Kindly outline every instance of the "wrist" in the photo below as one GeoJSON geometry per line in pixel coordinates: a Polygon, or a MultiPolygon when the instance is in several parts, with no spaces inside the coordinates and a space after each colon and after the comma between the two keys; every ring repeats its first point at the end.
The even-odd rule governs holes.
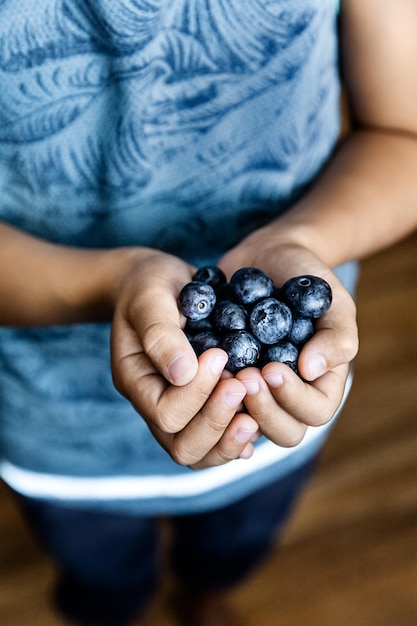
{"type": "Polygon", "coordinates": [[[77,267],[77,274],[74,278],[74,282],[67,285],[63,305],[73,319],[79,317],[79,321],[91,322],[111,321],[122,287],[128,276],[146,258],[153,254],[153,251],[145,248],[125,247],[106,250],[82,250],[75,253],[74,262],[77,267]]]}
{"type": "MultiPolygon", "coordinates": [[[[1,253],[0,292],[2,303],[0,318],[0,324],[8,326],[40,326],[110,321],[113,315],[115,305],[117,286],[136,257],[140,254],[141,249],[127,248],[100,250],[78,248],[51,243],[30,235],[4,224],[0,226],[0,249],[1,253]]],[[[143,250],[142,254],[150,254],[143,250]]]]}
{"type": "Polygon", "coordinates": [[[302,224],[298,227],[284,223],[285,219],[280,219],[254,233],[241,243],[240,257],[249,261],[243,261],[244,265],[249,264],[262,269],[271,275],[279,276],[279,280],[283,282],[297,274],[307,273],[320,275],[324,277],[323,272],[330,272],[330,268],[334,267],[329,261],[328,255],[321,253],[322,244],[320,236],[308,231],[310,229],[302,224]]]}

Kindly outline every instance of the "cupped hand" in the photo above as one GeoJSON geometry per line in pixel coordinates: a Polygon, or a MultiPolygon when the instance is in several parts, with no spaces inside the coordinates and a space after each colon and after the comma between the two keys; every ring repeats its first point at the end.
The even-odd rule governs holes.
{"type": "Polygon", "coordinates": [[[308,426],[320,426],[330,421],[342,401],[349,370],[349,364],[358,351],[358,331],[356,321],[356,307],[352,298],[331,269],[324,264],[317,255],[297,243],[270,236],[267,228],[252,235],[220,260],[219,264],[228,277],[239,267],[252,266],[263,269],[279,287],[289,278],[305,274],[312,274],[324,278],[332,287],[333,299],[329,311],[316,321],[316,332],[303,348],[298,361],[299,376],[283,363],[269,363],[261,369],[248,368],[241,371],[235,376],[246,387],[245,406],[248,412],[259,425],[260,432],[276,443],[283,446],[294,446],[302,441],[308,426]]]}
{"type": "Polygon", "coordinates": [[[111,337],[112,368],[114,383],[119,392],[126,397],[145,420],[154,436],[177,463],[195,468],[200,468],[222,464],[238,457],[250,457],[253,449],[252,442],[259,427],[251,416],[238,412],[246,393],[245,385],[236,378],[222,376],[227,360],[227,354],[221,349],[210,349],[198,359],[182,329],[185,323],[178,309],[177,298],[182,286],[191,280],[194,269],[176,257],[155,251],[141,249],[132,254],[128,268],[118,288],[111,337]]]}

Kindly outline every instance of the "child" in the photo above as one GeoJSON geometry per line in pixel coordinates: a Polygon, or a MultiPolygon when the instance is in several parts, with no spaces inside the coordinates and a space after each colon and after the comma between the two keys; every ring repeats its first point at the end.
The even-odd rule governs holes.
{"type": "MultiPolygon", "coordinates": [[[[417,44],[415,40],[417,9],[415,1],[344,0],[339,15],[334,0],[152,0],[56,0],[15,3],[0,2],[0,269],[1,446],[3,478],[16,493],[26,519],[59,567],[56,599],[59,609],[76,624],[131,625],[144,614],[157,578],[157,517],[172,518],[172,567],[180,582],[205,604],[249,574],[267,552],[315,460],[349,386],[349,365],[358,347],[354,300],[356,261],[404,237],[417,225],[417,44]],[[228,277],[241,266],[260,267],[280,285],[289,277],[307,273],[324,277],[332,286],[334,301],[298,360],[303,380],[282,363],[226,374],[226,353],[214,348],[197,359],[185,336],[176,301],[180,288],[190,280],[197,266],[217,263],[228,277]],[[339,144],[340,66],[354,117],[354,131],[339,144]]],[[[192,626],[202,624],[202,613],[192,616],[192,626]]]]}

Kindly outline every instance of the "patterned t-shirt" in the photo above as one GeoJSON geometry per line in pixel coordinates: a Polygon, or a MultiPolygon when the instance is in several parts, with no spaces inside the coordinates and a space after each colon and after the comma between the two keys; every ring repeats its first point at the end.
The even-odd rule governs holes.
{"type": "MultiPolygon", "coordinates": [[[[0,218],[46,240],[84,247],[144,245],[171,252],[197,265],[212,263],[242,237],[284,211],[317,175],[333,149],[339,133],[339,89],[335,0],[47,0],[43,2],[0,0],[0,218]]],[[[144,422],[112,386],[109,352],[109,324],[89,324],[46,328],[5,328],[0,331],[0,406],[2,474],[16,488],[31,495],[143,512],[201,510],[232,500],[294,467],[317,448],[327,429],[312,429],[301,446],[288,451],[261,439],[253,459],[198,472],[176,465],[153,439],[144,422]]]]}

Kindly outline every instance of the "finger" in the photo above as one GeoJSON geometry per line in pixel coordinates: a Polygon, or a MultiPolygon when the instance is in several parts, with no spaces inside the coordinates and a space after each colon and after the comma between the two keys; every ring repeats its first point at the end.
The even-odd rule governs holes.
{"type": "Polygon", "coordinates": [[[146,373],[162,374],[166,381],[178,385],[185,385],[195,376],[198,369],[198,362],[194,351],[186,336],[179,326],[179,312],[171,313],[171,321],[168,314],[163,320],[160,313],[155,312],[156,318],[151,322],[153,313],[141,305],[138,309],[138,313],[130,313],[130,320],[120,311],[116,311],[112,326],[111,341],[112,370],[116,387],[122,394],[127,395],[124,390],[125,384],[131,379],[135,381],[139,373],[139,366],[143,366],[146,373]],[[133,368],[129,374],[127,364],[133,368]]]}
{"type": "Polygon", "coordinates": [[[307,343],[302,350],[298,360],[298,368],[301,375],[305,380],[312,381],[316,380],[329,370],[352,361],[356,355],[359,347],[358,332],[356,321],[356,307],[350,296],[343,290],[339,298],[336,294],[334,302],[328,312],[316,321],[316,331],[314,335],[307,343]]]}
{"type": "Polygon", "coordinates": [[[196,468],[199,468],[222,464],[238,457],[258,428],[257,424],[248,416],[245,423],[229,428],[235,416],[236,410],[241,403],[245,395],[245,387],[235,379],[230,379],[220,382],[207,402],[200,411],[181,432],[176,434],[171,453],[176,462],[196,468]],[[224,435],[230,429],[227,436],[224,435]]]}
{"type": "MultiPolygon", "coordinates": [[[[275,443],[284,447],[294,446],[301,442],[308,426],[292,415],[290,411],[279,403],[260,371],[254,368],[247,368],[239,372],[236,376],[244,385],[246,390],[245,405],[249,414],[259,425],[260,431],[275,443]]],[[[274,383],[279,386],[284,384],[284,377],[287,373],[290,379],[293,377],[298,378],[288,367],[282,364],[274,364],[279,367],[274,373],[275,378],[274,383]]]]}
{"type": "MultiPolygon", "coordinates": [[[[226,430],[222,438],[212,451],[199,461],[188,466],[192,469],[198,470],[223,464],[238,458],[247,459],[251,457],[254,451],[253,443],[261,436],[258,425],[246,414],[237,414],[232,420],[229,426],[226,430]],[[223,444],[227,444],[227,449],[223,444]],[[246,442],[249,436],[249,440],[246,444],[246,442]],[[256,428],[255,432],[252,430],[256,428]]],[[[162,446],[171,456],[176,456],[171,453],[175,448],[176,445],[175,440],[178,435],[164,433],[158,429],[152,424],[150,430],[162,446]]],[[[177,463],[182,460],[177,457],[177,463]]]]}
{"type": "Polygon", "coordinates": [[[256,370],[251,369],[243,370],[237,376],[245,386],[247,393],[245,400],[245,404],[250,414],[258,423],[263,434],[279,445],[286,447],[297,445],[302,441],[308,426],[320,426],[325,424],[333,417],[342,399],[348,370],[348,366],[341,366],[330,371],[313,384],[306,383],[297,376],[290,368],[280,363],[271,363],[264,367],[261,374],[256,370]]]}
{"type": "Polygon", "coordinates": [[[191,345],[181,328],[180,322],[181,318],[177,305],[176,292],[167,293],[167,291],[151,290],[142,295],[138,307],[138,311],[132,318],[132,324],[139,337],[143,349],[158,371],[171,383],[178,386],[185,385],[194,377],[197,371],[197,358],[191,345]]]}
{"type": "Polygon", "coordinates": [[[259,426],[249,415],[242,413],[237,413],[233,418],[219,441],[208,453],[201,461],[192,465],[192,469],[201,469],[214,466],[222,465],[239,458],[247,459],[252,456],[254,449],[253,443],[259,436],[259,426]]]}
{"type": "Polygon", "coordinates": [[[263,368],[262,375],[268,386],[274,399],[280,407],[298,421],[311,426],[320,426],[326,424],[336,412],[343,397],[349,369],[347,365],[342,365],[332,369],[312,384],[304,382],[297,375],[284,365],[279,363],[270,363],[263,368]]]}
{"type": "Polygon", "coordinates": [[[202,408],[216,387],[227,361],[227,354],[222,350],[215,348],[207,351],[199,358],[197,373],[189,384],[181,387],[170,385],[160,374],[149,360],[144,352],[139,352],[124,360],[121,367],[124,373],[119,374],[123,379],[123,387],[124,393],[138,412],[145,418],[149,425],[153,424],[162,431],[168,433],[175,433],[182,430],[202,408]]]}
{"type": "MultiPolygon", "coordinates": [[[[127,285],[116,312],[115,321],[123,329],[124,325],[130,326],[135,332],[140,345],[156,368],[173,385],[185,385],[193,378],[197,369],[197,361],[194,351],[182,330],[186,322],[178,308],[177,301],[180,290],[192,277],[193,268],[178,259],[159,253],[155,253],[141,263],[140,269],[128,276],[127,285]]],[[[130,338],[121,332],[117,336],[117,341],[122,342],[121,353],[130,353],[130,338]]]]}

